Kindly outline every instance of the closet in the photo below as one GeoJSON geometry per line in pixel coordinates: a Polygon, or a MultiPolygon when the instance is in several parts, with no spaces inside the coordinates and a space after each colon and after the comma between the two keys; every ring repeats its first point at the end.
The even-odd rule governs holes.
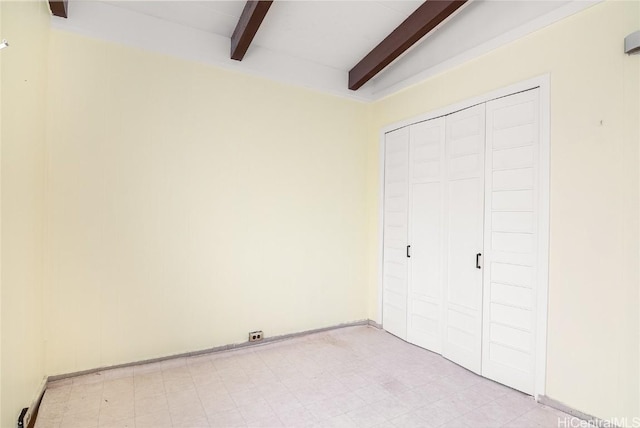
{"type": "Polygon", "coordinates": [[[536,88],[471,106],[455,112],[387,132],[384,138],[384,171],[382,281],[383,329],[407,341],[437,353],[474,372],[530,394],[534,392],[536,334],[536,303],[539,235],[538,231],[540,186],[539,159],[540,131],[539,92],[536,88]]]}

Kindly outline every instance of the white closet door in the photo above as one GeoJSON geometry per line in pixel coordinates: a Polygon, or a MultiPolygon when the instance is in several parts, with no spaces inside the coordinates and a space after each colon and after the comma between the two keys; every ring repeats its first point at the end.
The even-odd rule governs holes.
{"type": "Polygon", "coordinates": [[[408,229],[408,190],[409,160],[409,128],[405,127],[386,134],[385,141],[384,195],[383,266],[383,328],[396,336],[406,340],[407,328],[407,261],[406,252],[408,229]]]}
{"type": "Polygon", "coordinates": [[[445,300],[443,356],[477,373],[481,371],[482,319],[482,271],[476,267],[477,255],[483,252],[484,176],[485,105],[481,104],[446,116],[446,161],[447,177],[445,198],[448,209],[445,223],[447,249],[446,256],[445,300]]]}
{"type": "Polygon", "coordinates": [[[407,341],[441,354],[442,342],[442,315],[443,208],[445,118],[441,117],[410,126],[409,187],[409,241],[410,245],[407,328],[407,341]]]}
{"type": "Polygon", "coordinates": [[[536,89],[487,102],[487,142],[485,250],[485,268],[483,361],[482,375],[529,394],[534,392],[536,298],[536,281],[538,240],[539,144],[539,109],[538,90],[536,89]]]}

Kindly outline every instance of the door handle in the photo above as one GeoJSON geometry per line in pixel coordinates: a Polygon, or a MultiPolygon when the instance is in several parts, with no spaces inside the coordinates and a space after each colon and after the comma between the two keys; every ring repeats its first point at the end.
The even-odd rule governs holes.
{"type": "Polygon", "coordinates": [[[410,247],[412,246],[408,245],[407,244],[406,251],[406,257],[409,258],[411,257],[410,252],[410,247]]]}
{"type": "Polygon", "coordinates": [[[480,262],[480,258],[482,255],[481,253],[477,253],[476,256],[476,267],[477,269],[481,269],[480,262]]]}

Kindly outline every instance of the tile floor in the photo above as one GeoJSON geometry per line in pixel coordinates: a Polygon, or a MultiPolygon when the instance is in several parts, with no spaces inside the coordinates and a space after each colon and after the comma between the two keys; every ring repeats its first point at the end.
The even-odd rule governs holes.
{"type": "Polygon", "coordinates": [[[363,326],[344,328],[259,346],[106,371],[50,383],[43,399],[35,428],[177,427],[413,427],[523,427],[558,427],[558,419],[568,415],[537,403],[530,397],[478,376],[435,354],[406,343],[376,328],[363,326]]]}

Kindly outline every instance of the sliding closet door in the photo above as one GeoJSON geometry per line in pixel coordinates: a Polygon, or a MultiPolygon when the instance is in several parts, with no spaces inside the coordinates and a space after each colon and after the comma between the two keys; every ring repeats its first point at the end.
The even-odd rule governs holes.
{"type": "Polygon", "coordinates": [[[443,283],[442,279],[443,245],[443,202],[445,119],[441,117],[410,126],[409,187],[409,242],[410,246],[407,327],[407,341],[441,354],[442,332],[442,295],[443,283]]]}
{"type": "Polygon", "coordinates": [[[383,263],[383,328],[396,336],[406,340],[407,332],[407,263],[408,207],[409,146],[409,128],[405,127],[385,134],[384,198],[383,263]]]}
{"type": "Polygon", "coordinates": [[[446,163],[447,175],[445,201],[447,212],[445,223],[447,251],[446,258],[445,299],[443,356],[477,373],[481,371],[482,317],[482,272],[479,266],[483,246],[485,127],[485,105],[481,104],[446,116],[446,163]]]}
{"type": "Polygon", "coordinates": [[[487,148],[485,250],[485,269],[483,361],[482,372],[484,376],[530,394],[534,392],[536,301],[538,237],[539,161],[539,91],[535,89],[492,101],[487,103],[487,148]]]}

